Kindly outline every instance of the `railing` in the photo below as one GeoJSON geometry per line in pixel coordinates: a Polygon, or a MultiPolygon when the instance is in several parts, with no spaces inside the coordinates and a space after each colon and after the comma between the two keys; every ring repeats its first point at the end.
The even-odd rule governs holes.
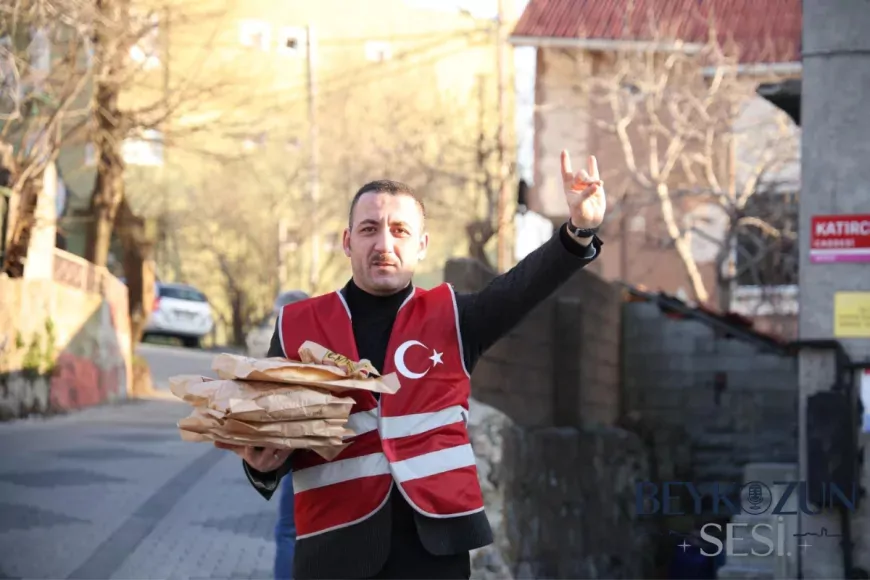
{"type": "Polygon", "coordinates": [[[97,266],[87,260],[63,250],[55,248],[53,260],[53,281],[90,293],[100,295],[108,301],[115,315],[115,324],[117,329],[122,332],[129,332],[130,327],[128,312],[128,304],[129,296],[127,286],[114,276],[104,267],[97,266]]]}
{"type": "Polygon", "coordinates": [[[53,279],[58,282],[86,292],[104,295],[105,280],[110,275],[105,268],[98,267],[92,263],[80,257],[55,247],[53,265],[53,279]]]}

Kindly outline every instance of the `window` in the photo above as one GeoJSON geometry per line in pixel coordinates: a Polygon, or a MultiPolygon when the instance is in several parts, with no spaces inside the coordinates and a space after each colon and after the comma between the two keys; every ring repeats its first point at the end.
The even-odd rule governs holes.
{"type": "Polygon", "coordinates": [[[125,140],[122,146],[122,155],[125,162],[130,165],[149,166],[159,166],[163,165],[163,137],[161,132],[156,130],[143,130],[140,138],[129,138],[125,140]]]}
{"type": "Polygon", "coordinates": [[[368,41],[365,45],[365,51],[366,59],[372,62],[382,62],[392,58],[392,52],[390,44],[388,42],[378,41],[368,41]]]}
{"type": "Polygon", "coordinates": [[[764,191],[753,194],[747,201],[744,214],[750,217],[756,217],[771,225],[779,235],[766,234],[756,227],[746,228],[737,236],[736,253],[737,281],[738,286],[790,286],[798,284],[798,244],[797,233],[799,196],[796,192],[770,191],[764,191]]]}
{"type": "Polygon", "coordinates": [[[159,296],[162,298],[169,298],[197,302],[207,302],[206,297],[200,292],[192,288],[179,286],[159,286],[159,296]]]}
{"type": "Polygon", "coordinates": [[[132,14],[133,29],[135,36],[139,39],[130,47],[129,54],[132,61],[137,63],[145,70],[151,70],[159,67],[161,63],[159,56],[159,20],[157,14],[144,15],[132,14]]]}
{"type": "Polygon", "coordinates": [[[268,22],[256,20],[244,20],[240,22],[240,43],[244,46],[265,51],[269,51],[271,40],[271,28],[268,22]]]}
{"type": "Polygon", "coordinates": [[[30,62],[31,68],[37,83],[40,82],[47,77],[51,69],[51,43],[48,33],[45,29],[38,29],[33,32],[29,48],[30,62]]]}
{"type": "Polygon", "coordinates": [[[11,38],[7,34],[0,38],[0,102],[4,108],[6,113],[10,103],[13,107],[17,107],[22,97],[22,92],[20,82],[16,75],[15,57],[11,38]],[[8,99],[11,103],[3,102],[8,99]]]}
{"type": "Polygon", "coordinates": [[[95,147],[93,143],[87,142],[84,147],[84,165],[88,167],[94,167],[96,164],[96,152],[95,147]]]}
{"type": "Polygon", "coordinates": [[[286,27],[281,29],[279,39],[278,51],[283,54],[293,56],[301,56],[305,54],[306,46],[306,33],[305,29],[296,27],[286,27]]]}

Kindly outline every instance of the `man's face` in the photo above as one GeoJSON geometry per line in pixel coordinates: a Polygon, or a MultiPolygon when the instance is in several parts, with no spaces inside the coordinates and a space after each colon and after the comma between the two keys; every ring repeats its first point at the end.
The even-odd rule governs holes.
{"type": "Polygon", "coordinates": [[[344,231],[343,245],[346,255],[350,257],[354,282],[363,290],[375,295],[390,295],[405,288],[409,283],[419,260],[424,257],[428,244],[428,235],[423,232],[423,217],[415,199],[408,195],[371,192],[361,195],[353,212],[351,228],[344,231]]]}

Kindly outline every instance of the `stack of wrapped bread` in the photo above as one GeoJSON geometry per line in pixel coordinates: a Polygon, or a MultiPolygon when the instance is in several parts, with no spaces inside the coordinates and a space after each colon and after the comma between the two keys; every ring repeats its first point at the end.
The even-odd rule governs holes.
{"type": "Polygon", "coordinates": [[[343,441],[356,434],[346,426],[354,401],[347,393],[354,390],[392,394],[398,391],[399,383],[395,373],[381,377],[367,360],[356,362],[310,341],[304,343],[299,350],[300,362],[279,358],[258,359],[232,354],[218,354],[211,365],[218,378],[195,375],[181,375],[170,378],[170,389],[174,395],[194,406],[193,413],[178,423],[182,439],[188,441],[216,441],[230,444],[285,449],[309,449],[330,460],[348,445],[343,441]]]}

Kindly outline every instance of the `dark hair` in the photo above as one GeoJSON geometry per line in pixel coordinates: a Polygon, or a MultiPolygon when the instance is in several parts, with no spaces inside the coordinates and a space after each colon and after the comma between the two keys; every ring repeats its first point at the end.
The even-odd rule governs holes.
{"type": "Polygon", "coordinates": [[[377,180],[366,184],[361,187],[354,196],[351,202],[348,217],[349,228],[352,228],[354,210],[360,198],[367,193],[386,193],[392,195],[405,195],[414,199],[419,209],[424,220],[426,216],[425,207],[422,201],[414,190],[409,186],[400,182],[389,180],[377,180]]]}

